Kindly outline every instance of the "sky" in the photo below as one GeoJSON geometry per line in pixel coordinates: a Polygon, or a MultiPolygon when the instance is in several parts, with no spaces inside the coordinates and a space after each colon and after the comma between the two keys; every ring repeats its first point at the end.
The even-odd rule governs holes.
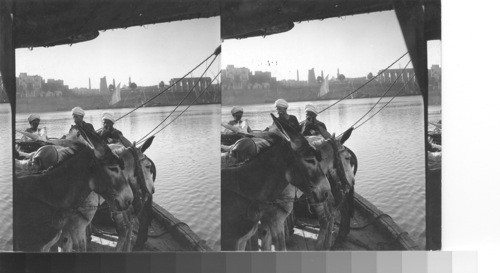
{"type": "MultiPolygon", "coordinates": [[[[220,17],[191,20],[103,31],[95,40],[69,45],[63,45],[46,48],[16,49],[16,75],[24,71],[30,75],[39,75],[46,79],[50,78],[61,79],[71,88],[78,87],[88,87],[89,76],[91,78],[92,88],[99,88],[99,78],[107,76],[108,85],[114,77],[117,83],[128,84],[129,75],[138,86],[156,85],[161,81],[167,82],[172,78],[181,77],[210,55],[220,44],[220,17]]],[[[213,78],[220,68],[220,56],[214,63],[207,75],[213,78]]],[[[206,67],[205,64],[193,73],[193,77],[200,76],[206,67]]]]}
{"type": "MultiPolygon", "coordinates": [[[[278,80],[285,79],[296,79],[296,72],[298,68],[300,80],[307,80],[308,69],[314,68],[317,76],[324,70],[324,76],[336,76],[337,68],[347,77],[367,76],[370,72],[375,75],[378,71],[385,68],[407,51],[401,31],[394,11],[367,14],[297,23],[293,29],[287,32],[263,37],[256,37],[238,40],[224,40],[222,46],[223,52],[222,67],[232,64],[238,67],[246,67],[253,71],[270,71],[278,80]]],[[[441,41],[428,43],[429,66],[441,63],[441,41]]],[[[394,66],[394,68],[404,68],[410,57],[406,57],[394,66]]]]}
{"type": "MultiPolygon", "coordinates": [[[[168,82],[171,78],[180,77],[212,53],[220,43],[220,17],[215,17],[104,31],[95,40],[71,45],[64,45],[46,48],[22,49],[16,50],[16,73],[26,72],[30,75],[39,75],[45,78],[63,79],[69,87],[88,87],[88,81],[90,76],[93,88],[98,88],[100,78],[106,75],[109,84],[114,78],[117,83],[128,84],[128,78],[140,86],[156,85],[161,81],[168,82]]],[[[317,76],[323,70],[325,75],[336,76],[337,69],[347,77],[361,77],[371,73],[375,74],[390,64],[407,51],[394,11],[367,14],[296,23],[294,28],[287,32],[264,37],[224,40],[222,55],[214,64],[207,75],[211,77],[217,74],[218,69],[232,64],[238,67],[246,67],[253,71],[269,71],[279,79],[295,79],[298,68],[300,80],[307,80],[307,71],[314,67],[317,76]]],[[[429,67],[433,64],[441,64],[441,41],[432,41],[428,43],[429,67]]],[[[393,67],[397,68],[404,67],[410,58],[406,57],[393,67]]],[[[191,76],[200,76],[206,66],[204,65],[191,76]]]]}

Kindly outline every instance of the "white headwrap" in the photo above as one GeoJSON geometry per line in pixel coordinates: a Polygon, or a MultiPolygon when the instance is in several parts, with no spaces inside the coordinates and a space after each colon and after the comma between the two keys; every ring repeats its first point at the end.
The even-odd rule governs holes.
{"type": "Polygon", "coordinates": [[[308,104],[310,105],[306,105],[305,108],[305,112],[312,112],[317,115],[318,115],[318,111],[316,110],[315,106],[308,104]]]}
{"type": "Polygon", "coordinates": [[[275,101],[275,107],[279,107],[288,108],[288,103],[283,99],[279,99],[275,101]]]}
{"type": "Polygon", "coordinates": [[[238,112],[243,112],[243,108],[239,106],[234,106],[231,111],[231,114],[234,114],[238,112]]]}
{"type": "Polygon", "coordinates": [[[112,114],[108,112],[104,112],[102,115],[102,120],[105,121],[103,120],[108,120],[112,122],[113,123],[115,123],[115,119],[114,119],[112,114]]]}
{"type": "Polygon", "coordinates": [[[76,115],[85,116],[85,111],[80,107],[76,107],[74,108],[73,108],[71,112],[72,112],[73,115],[76,115]]]}
{"type": "Polygon", "coordinates": [[[28,121],[31,122],[36,119],[40,120],[40,116],[37,114],[32,114],[28,117],[28,121]]]}

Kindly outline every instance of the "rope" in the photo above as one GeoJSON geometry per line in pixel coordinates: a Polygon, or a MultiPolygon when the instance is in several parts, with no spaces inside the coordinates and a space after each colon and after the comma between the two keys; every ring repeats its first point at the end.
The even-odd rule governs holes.
{"type": "MultiPolygon", "coordinates": [[[[376,112],[366,120],[358,126],[353,129],[355,129],[359,128],[361,126],[376,115],[391,102],[406,88],[407,84],[407,81],[402,88],[384,105],[376,112]]],[[[411,81],[414,77],[415,76],[412,76],[409,81],[411,81]]]]}
{"type": "Polygon", "coordinates": [[[217,57],[221,52],[221,47],[220,45],[217,49],[204,60],[198,64],[198,65],[188,72],[174,83],[169,86],[161,92],[157,94],[142,104],[136,107],[132,110],[123,115],[117,119],[116,118],[115,123],[126,116],[135,111],[139,108],[145,105],[153,100],[162,94],[170,89],[178,83],[185,78],[204,63],[206,62],[213,56],[217,57]]]}
{"type": "MultiPolygon", "coordinates": [[[[360,127],[376,115],[383,109],[399,95],[406,87],[408,82],[409,82],[415,77],[413,75],[409,80],[407,83],[406,81],[403,87],[386,103],[376,112],[357,127],[353,128],[353,130],[357,129],[360,127]]],[[[337,138],[340,138],[347,130],[337,136],[337,138]]]]}
{"type": "Polygon", "coordinates": [[[305,232],[302,228],[303,239],[306,247],[306,250],[310,250],[309,249],[307,241],[305,234],[305,232]]]}
{"type": "Polygon", "coordinates": [[[336,102],[327,107],[320,111],[319,112],[318,114],[323,112],[331,107],[332,107],[340,102],[353,94],[358,91],[372,81],[378,77],[406,55],[409,53],[407,52],[405,53],[391,64],[372,78],[356,89],[352,92],[342,98],[336,102]]]}
{"type": "MultiPolygon", "coordinates": [[[[215,56],[208,67],[206,68],[202,74],[198,79],[198,80],[184,97],[175,107],[169,114],[166,118],[165,118],[154,128],[136,142],[139,143],[146,139],[150,134],[159,127],[174,113],[198,85],[200,82],[202,78],[211,66],[215,60],[217,56],[215,56]]],[[[198,95],[197,98],[191,103],[194,103],[199,97],[198,95]]],[[[206,89],[202,92],[203,93],[206,89]]]]}
{"type": "Polygon", "coordinates": [[[377,105],[385,96],[392,88],[406,70],[407,66],[409,65],[411,61],[408,61],[408,62],[401,73],[399,73],[397,77],[392,83],[389,87],[384,93],[370,109],[360,118],[350,127],[353,127],[358,123],[372,111],[377,105]]]}
{"type": "MultiPolygon", "coordinates": [[[[157,134],[163,130],[176,120],[178,118],[194,104],[206,91],[212,84],[222,72],[219,71],[215,78],[213,78],[209,85],[195,98],[196,99],[191,102],[191,104],[186,107],[180,114],[173,119],[167,124],[161,128],[156,132],[153,135],[152,132],[160,126],[170,115],[166,118],[157,126],[137,142],[138,145],[144,142],[145,142],[146,138],[147,135],[152,134],[151,136],[153,136],[157,134]]],[[[175,110],[170,113],[172,114],[175,110]]]]}

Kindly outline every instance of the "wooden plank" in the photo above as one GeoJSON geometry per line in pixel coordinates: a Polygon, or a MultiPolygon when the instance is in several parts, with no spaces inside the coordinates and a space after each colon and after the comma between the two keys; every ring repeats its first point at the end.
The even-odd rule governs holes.
{"type": "Polygon", "coordinates": [[[193,232],[188,225],[178,219],[166,210],[157,204],[153,202],[152,209],[153,207],[153,217],[165,225],[168,230],[173,234],[176,239],[180,240],[192,248],[192,250],[199,251],[212,251],[212,249],[208,246],[204,240],[200,239],[198,235],[193,232]]]}
{"type": "Polygon", "coordinates": [[[401,246],[402,250],[417,250],[418,248],[417,244],[412,240],[410,236],[399,227],[393,220],[390,216],[384,213],[367,200],[360,195],[356,193],[354,195],[354,202],[356,207],[362,211],[369,219],[369,221],[375,221],[374,223],[379,230],[387,234],[391,239],[395,241],[401,246]]]}

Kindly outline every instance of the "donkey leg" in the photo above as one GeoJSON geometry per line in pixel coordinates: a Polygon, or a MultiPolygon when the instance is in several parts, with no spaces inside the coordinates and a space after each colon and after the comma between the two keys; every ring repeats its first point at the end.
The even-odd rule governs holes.
{"type": "Polygon", "coordinates": [[[62,230],[58,231],[54,238],[46,244],[42,246],[40,251],[43,252],[49,252],[51,247],[57,243],[60,238],[61,234],[62,234],[62,230]]]}
{"type": "Polygon", "coordinates": [[[271,251],[272,249],[272,236],[271,231],[267,222],[261,224],[260,231],[259,230],[261,240],[262,248],[263,251],[271,251]]]}
{"type": "Polygon", "coordinates": [[[247,243],[250,239],[250,238],[256,234],[258,227],[258,223],[255,223],[251,230],[241,238],[238,241],[238,245],[237,250],[240,251],[244,251],[246,247],[247,243]]]}
{"type": "Polygon", "coordinates": [[[131,242],[132,224],[129,219],[128,210],[123,212],[112,212],[112,217],[115,222],[119,238],[116,247],[116,251],[124,251],[129,252],[131,249],[131,242]]]}
{"type": "Polygon", "coordinates": [[[144,246],[148,238],[149,225],[150,227],[152,220],[152,196],[149,196],[148,200],[144,205],[142,210],[138,217],[139,221],[139,228],[137,238],[134,245],[133,250],[140,250],[144,249],[144,246]]]}
{"type": "Polygon", "coordinates": [[[275,223],[275,227],[276,231],[275,230],[276,236],[276,250],[281,251],[286,251],[286,244],[285,231],[285,227],[284,223],[287,216],[288,215],[283,215],[283,219],[277,219],[282,221],[278,221],[275,223]]]}

